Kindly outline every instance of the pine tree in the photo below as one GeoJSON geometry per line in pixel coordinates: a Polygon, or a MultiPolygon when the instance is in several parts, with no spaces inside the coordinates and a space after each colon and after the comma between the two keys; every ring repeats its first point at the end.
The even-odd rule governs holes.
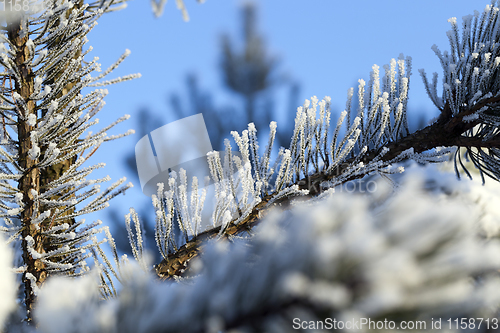
{"type": "Polygon", "coordinates": [[[268,55],[266,49],[262,36],[258,34],[257,30],[255,5],[249,2],[244,5],[242,12],[243,20],[243,26],[242,33],[244,40],[244,49],[240,52],[236,51],[228,35],[224,35],[222,40],[223,50],[222,67],[224,75],[224,82],[227,87],[236,94],[242,96],[245,106],[245,116],[248,124],[256,119],[257,100],[258,94],[268,90],[271,85],[272,75],[276,68],[276,60],[268,55]]]}
{"type": "Polygon", "coordinates": [[[3,125],[1,154],[2,178],[1,210],[6,226],[3,231],[12,233],[11,242],[20,235],[23,264],[18,270],[23,276],[26,309],[28,320],[32,320],[32,314],[37,292],[48,276],[55,275],[77,276],[85,273],[88,269],[85,261],[93,247],[98,245],[93,238],[101,221],[86,225],[84,219],[77,220],[78,216],[105,208],[109,199],[125,191],[131,184],[123,186],[125,179],[120,180],[100,194],[99,184],[109,179],[87,180],[91,172],[104,165],[81,167],[102,143],[122,136],[107,136],[106,131],[128,117],[124,117],[94,134],[87,129],[99,122],[93,118],[104,104],[102,100],[107,90],[97,89],[83,96],[82,89],[89,87],[99,87],[137,77],[133,75],[108,81],[102,81],[130,52],[125,52],[116,63],[103,73],[92,77],[93,72],[101,70],[96,58],[89,62],[83,59],[92,49],[83,50],[87,41],[86,36],[96,24],[96,20],[106,12],[117,9],[123,1],[98,1],[86,4],[81,1],[28,1],[14,5],[3,26],[1,64],[4,69],[1,78],[3,85],[1,93],[2,104],[1,113],[3,125]]]}

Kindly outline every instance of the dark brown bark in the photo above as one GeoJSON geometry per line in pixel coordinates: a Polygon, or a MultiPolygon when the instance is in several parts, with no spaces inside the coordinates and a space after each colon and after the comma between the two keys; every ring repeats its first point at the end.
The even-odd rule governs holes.
{"type": "MultiPolygon", "coordinates": [[[[55,249],[41,233],[49,228],[49,219],[39,224],[40,229],[31,223],[32,219],[38,217],[39,213],[35,213],[34,200],[31,190],[40,193],[44,191],[47,184],[57,179],[77,160],[72,158],[47,168],[37,168],[38,158],[34,160],[29,158],[29,150],[33,147],[30,136],[37,126],[30,126],[27,121],[29,114],[35,114],[38,119],[36,103],[28,98],[34,93],[34,74],[29,64],[24,63],[29,56],[29,51],[27,46],[28,36],[20,37],[22,28],[20,22],[10,22],[7,27],[9,40],[16,48],[16,57],[15,62],[20,78],[15,80],[14,91],[18,93],[25,102],[25,119],[19,117],[17,126],[19,145],[18,151],[19,157],[19,166],[25,171],[17,186],[23,195],[24,210],[21,212],[23,261],[26,266],[26,270],[23,275],[23,280],[25,288],[25,302],[28,321],[33,322],[32,312],[36,299],[32,283],[29,278],[30,274],[35,278],[37,287],[41,286],[47,278],[48,274],[43,263],[40,259],[34,259],[28,250],[28,244],[27,237],[32,237],[34,241],[34,250],[39,253],[45,253],[55,249]]],[[[75,83],[65,86],[61,96],[67,93],[75,83]]],[[[19,112],[23,112],[20,101],[16,101],[19,112]]],[[[49,199],[56,200],[65,194],[61,193],[49,199]]],[[[60,223],[74,223],[74,219],[69,219],[60,223]]],[[[41,157],[43,157],[46,147],[41,147],[41,157]]],[[[39,207],[39,211],[44,211],[45,207],[39,207]]],[[[71,214],[73,210],[69,210],[64,214],[71,214]]],[[[57,68],[61,73],[65,69],[57,68]]],[[[10,79],[14,79],[12,75],[10,79]]]]}
{"type": "MultiPolygon", "coordinates": [[[[34,249],[40,253],[44,253],[42,236],[31,222],[34,214],[34,200],[31,190],[39,192],[40,172],[36,165],[38,160],[29,159],[28,152],[32,147],[30,135],[34,128],[27,123],[27,116],[30,114],[36,114],[35,103],[28,99],[34,91],[34,76],[30,67],[25,64],[25,60],[29,57],[29,52],[26,44],[28,37],[20,37],[20,33],[22,28],[19,22],[13,22],[8,25],[8,36],[11,43],[17,47],[15,63],[20,75],[20,81],[15,80],[15,86],[14,90],[26,101],[26,116],[24,120],[19,117],[17,126],[19,145],[18,151],[19,157],[19,166],[25,170],[23,175],[19,182],[18,187],[23,195],[23,202],[25,206],[21,214],[22,230],[22,238],[23,259],[27,268],[23,276],[25,288],[25,300],[28,316],[28,320],[31,320],[32,311],[35,299],[33,287],[30,281],[27,277],[27,274],[32,274],[36,280],[37,285],[42,284],[47,276],[44,268],[44,264],[38,259],[33,259],[31,255],[28,251],[28,243],[26,239],[29,236],[34,239],[34,249]]],[[[19,101],[16,101],[18,112],[23,112],[19,101]]]]}
{"type": "MultiPolygon", "coordinates": [[[[408,149],[412,148],[416,154],[441,146],[449,147],[453,146],[487,148],[500,148],[500,141],[497,137],[488,141],[462,136],[463,133],[477,125],[478,121],[464,122],[463,117],[471,114],[485,106],[498,106],[500,102],[500,97],[493,97],[476,104],[472,109],[467,109],[453,117],[447,104],[442,111],[441,117],[435,123],[424,128],[399,140],[385,145],[389,150],[380,160],[387,161],[392,160],[408,149]]],[[[201,253],[206,240],[213,238],[220,232],[220,226],[206,231],[200,234],[155,266],[155,270],[160,279],[171,279],[175,276],[181,276],[186,269],[190,260],[201,253]]],[[[309,190],[309,197],[318,195],[321,191],[321,183],[342,175],[356,158],[351,158],[328,173],[320,172],[298,181],[299,188],[309,190]]],[[[232,224],[226,230],[225,235],[235,235],[253,228],[269,210],[266,206],[273,196],[265,196],[248,217],[236,225],[232,224]]],[[[361,159],[365,164],[380,156],[381,148],[368,151],[361,159]]],[[[275,202],[283,207],[288,206],[291,198],[287,197],[275,202]]],[[[365,177],[363,173],[347,178],[344,182],[365,177]]]]}

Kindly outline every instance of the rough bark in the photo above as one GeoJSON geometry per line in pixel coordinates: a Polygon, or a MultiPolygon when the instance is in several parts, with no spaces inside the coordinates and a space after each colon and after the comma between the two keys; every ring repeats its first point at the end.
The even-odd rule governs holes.
{"type": "MultiPolygon", "coordinates": [[[[7,24],[8,38],[15,47],[16,56],[15,63],[21,79],[17,80],[12,75],[10,79],[15,81],[14,89],[22,98],[25,102],[25,109],[23,112],[21,103],[16,101],[17,109],[24,113],[24,117],[19,117],[17,127],[19,145],[18,149],[19,159],[19,166],[24,170],[23,175],[18,184],[18,188],[23,195],[24,208],[20,215],[22,226],[22,242],[23,260],[26,266],[23,278],[25,289],[25,302],[27,313],[27,320],[33,322],[32,311],[35,304],[36,298],[34,289],[41,286],[47,278],[48,274],[43,263],[40,259],[34,259],[28,250],[28,244],[27,237],[32,237],[34,241],[33,249],[39,253],[45,253],[55,249],[41,233],[49,228],[49,221],[45,221],[39,224],[39,229],[30,222],[39,216],[39,212],[35,212],[35,204],[31,190],[40,193],[44,191],[47,184],[57,179],[77,160],[72,158],[47,168],[37,168],[38,158],[34,160],[29,158],[29,150],[33,147],[30,136],[37,126],[30,126],[27,121],[29,114],[35,114],[38,120],[36,103],[29,98],[34,92],[34,74],[29,64],[25,63],[29,56],[29,51],[26,43],[29,37],[27,33],[22,37],[22,24],[18,21],[7,24]],[[36,288],[32,283],[30,279],[36,279],[36,288]]],[[[75,83],[71,83],[64,87],[61,96],[67,93],[75,83]]],[[[47,147],[42,146],[40,155],[42,158],[47,147]]],[[[60,223],[74,224],[74,218],[60,223]]],[[[61,197],[63,193],[49,199],[56,200],[61,197]]],[[[65,214],[70,215],[74,210],[68,210],[65,214]]],[[[39,211],[44,211],[45,207],[39,207],[39,211]]],[[[65,68],[57,68],[61,73],[65,68]]],[[[77,5],[81,6],[84,1],[80,1],[77,5]]]]}
{"type": "MultiPolygon", "coordinates": [[[[29,57],[29,51],[26,45],[29,36],[20,37],[22,28],[20,22],[12,22],[7,26],[9,40],[17,48],[16,55],[15,64],[20,75],[20,80],[15,80],[15,85],[14,89],[26,102],[25,118],[19,117],[17,126],[19,145],[18,151],[19,157],[19,165],[24,171],[23,175],[19,182],[18,187],[23,196],[24,209],[21,214],[22,232],[22,241],[23,259],[27,268],[23,275],[23,280],[25,287],[25,302],[29,321],[30,320],[35,299],[34,288],[28,277],[30,273],[36,280],[36,284],[41,285],[48,276],[44,269],[44,264],[38,259],[33,259],[28,250],[28,243],[26,239],[29,236],[34,239],[34,249],[40,253],[44,253],[42,235],[31,222],[32,218],[36,216],[34,204],[34,198],[30,190],[39,192],[40,172],[36,166],[38,159],[33,160],[29,158],[28,152],[32,147],[30,136],[35,127],[31,126],[27,123],[28,115],[36,113],[34,101],[28,99],[34,91],[34,76],[30,67],[25,64],[25,60],[29,57]]],[[[23,112],[19,101],[16,101],[19,112],[23,112]]]]}

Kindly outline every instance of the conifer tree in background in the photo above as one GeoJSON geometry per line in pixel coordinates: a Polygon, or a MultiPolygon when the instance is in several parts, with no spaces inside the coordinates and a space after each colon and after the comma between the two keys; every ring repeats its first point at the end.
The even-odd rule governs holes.
{"type": "Polygon", "coordinates": [[[228,89],[243,99],[244,103],[244,117],[246,117],[246,123],[255,122],[256,120],[265,118],[268,125],[271,114],[266,114],[265,108],[257,104],[259,95],[269,90],[272,85],[276,75],[277,61],[272,57],[268,55],[262,36],[258,34],[257,30],[255,5],[250,2],[246,2],[242,10],[242,32],[244,43],[243,50],[238,52],[228,35],[223,35],[222,42],[223,55],[221,64],[224,82],[228,89]],[[262,110],[257,116],[256,109],[262,110]]]}
{"type": "Polygon", "coordinates": [[[258,6],[254,3],[249,1],[244,3],[241,8],[241,32],[236,40],[232,40],[230,34],[223,34],[221,40],[220,57],[220,71],[225,88],[242,102],[243,107],[217,107],[213,105],[211,94],[200,87],[197,76],[189,75],[186,80],[188,101],[184,103],[180,94],[172,94],[170,100],[171,107],[177,119],[200,113],[204,114],[205,119],[214,150],[224,150],[224,140],[232,130],[243,130],[249,122],[254,122],[257,127],[267,127],[269,123],[279,117],[279,112],[274,106],[276,102],[275,90],[284,83],[288,83],[290,104],[284,111],[285,115],[283,123],[280,122],[280,133],[276,134],[277,145],[283,145],[288,144],[293,131],[293,118],[295,114],[299,89],[297,83],[285,81],[279,70],[279,62],[275,56],[270,55],[270,51],[264,42],[264,36],[258,32],[257,12],[258,6]]]}
{"type": "MultiPolygon", "coordinates": [[[[370,318],[388,332],[404,322],[427,320],[427,330],[433,318],[441,318],[449,330],[463,326],[456,318],[467,318],[467,328],[486,332],[499,329],[500,289],[500,225],[481,219],[498,211],[477,208],[477,199],[442,175],[434,176],[435,192],[422,190],[419,168],[409,167],[407,171],[398,163],[409,159],[424,164],[452,159],[457,176],[475,166],[482,178],[500,179],[500,50],[499,1],[494,1],[482,12],[464,17],[461,35],[455,18],[449,19],[451,51],[442,53],[434,46],[443,68],[443,95],[437,93],[437,73],[429,85],[424,71],[420,71],[429,95],[441,113],[435,123],[410,134],[407,107],[412,58],[401,56],[382,69],[374,64],[368,83],[360,79],[357,91],[349,90],[346,110],[331,124],[330,98],[311,98],[298,108],[290,144],[273,156],[277,124],[271,121],[268,143],[261,154],[255,123],[250,123],[247,130],[231,133],[240,155],[234,155],[228,139],[224,156],[215,151],[207,154],[216,190],[210,229],[200,230],[204,193],[196,178],[187,180],[186,172],[172,173],[167,184],[158,184],[158,192],[152,199],[156,215],[156,243],[163,260],[152,269],[143,253],[142,234],[138,216],[133,209],[124,219],[136,264],[118,256],[113,238],[104,228],[112,253],[113,264],[94,237],[99,221],[86,226],[80,216],[106,207],[107,201],[128,188],[122,179],[100,194],[98,184],[109,179],[87,180],[91,172],[102,165],[83,167],[84,163],[102,143],[121,136],[108,136],[105,132],[125,117],[95,133],[88,132],[107,92],[98,89],[83,96],[82,90],[137,77],[133,75],[109,81],[102,81],[128,54],[99,76],[90,75],[100,68],[96,60],[86,61],[85,36],[104,13],[119,8],[123,1],[102,0],[86,4],[65,0],[46,0],[41,7],[32,6],[8,18],[2,41],[0,63],[3,67],[0,111],[2,118],[0,211],[11,243],[20,238],[22,265],[15,270],[22,274],[28,322],[37,321],[34,329],[44,332],[221,332],[275,332],[326,328],[327,320],[352,321],[370,318]],[[374,173],[386,178],[403,171],[410,175],[397,191],[380,183],[380,190],[362,195],[335,193],[338,186],[374,173]],[[89,271],[84,260],[91,255],[95,261],[95,274],[74,278],[89,271]],[[181,229],[182,243],[171,237],[174,223],[181,229]],[[358,99],[357,108],[352,107],[352,98],[358,99]]],[[[0,247],[0,287],[12,285],[8,262],[12,259],[2,243],[0,247]]],[[[0,320],[13,309],[14,294],[0,298],[0,320]]],[[[166,1],[151,1],[158,16],[166,1]]],[[[182,0],[176,2],[187,18],[182,0]]]]}

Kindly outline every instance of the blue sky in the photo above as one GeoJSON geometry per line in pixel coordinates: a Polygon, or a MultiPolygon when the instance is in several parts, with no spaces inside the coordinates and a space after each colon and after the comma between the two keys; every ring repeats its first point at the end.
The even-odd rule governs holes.
{"type": "MultiPolygon", "coordinates": [[[[301,84],[300,101],[315,95],[321,98],[326,95],[332,96],[333,109],[340,113],[345,106],[347,90],[361,78],[367,80],[373,64],[384,65],[401,53],[413,57],[413,73],[410,89],[409,112],[415,114],[425,112],[427,120],[437,115],[436,110],[425,93],[418,69],[424,68],[428,74],[441,73],[439,62],[430,47],[436,43],[442,51],[448,49],[446,31],[450,29],[448,18],[457,17],[460,23],[462,16],[484,10],[487,0],[379,0],[375,1],[301,0],[259,0],[258,5],[258,26],[273,54],[281,59],[280,71],[301,84]]],[[[99,116],[102,126],[125,114],[130,114],[132,118],[115,129],[114,134],[136,127],[137,113],[142,106],[166,115],[170,110],[167,101],[168,94],[175,92],[184,93],[186,73],[194,73],[199,77],[201,87],[213,93],[216,105],[223,105],[232,100],[225,94],[217,67],[219,63],[219,43],[221,34],[226,32],[236,37],[240,30],[239,11],[242,0],[208,0],[201,5],[192,0],[185,0],[191,20],[185,23],[173,0],[168,1],[162,17],[155,19],[147,0],[131,0],[127,9],[106,15],[89,35],[89,43],[94,49],[90,56],[98,56],[105,69],[127,49],[132,51],[131,55],[112,76],[141,72],[143,78],[109,87],[110,94],[106,99],[107,104],[99,116]]],[[[128,208],[148,199],[142,194],[136,175],[130,173],[123,165],[123,157],[134,152],[135,143],[140,139],[137,134],[124,139],[109,143],[92,157],[93,163],[106,162],[108,166],[95,176],[110,175],[115,181],[123,176],[134,182],[135,188],[113,204],[122,216],[128,212],[128,208]]],[[[92,217],[106,219],[106,212],[92,217]]],[[[158,127],[168,123],[166,118],[158,127]]]]}

